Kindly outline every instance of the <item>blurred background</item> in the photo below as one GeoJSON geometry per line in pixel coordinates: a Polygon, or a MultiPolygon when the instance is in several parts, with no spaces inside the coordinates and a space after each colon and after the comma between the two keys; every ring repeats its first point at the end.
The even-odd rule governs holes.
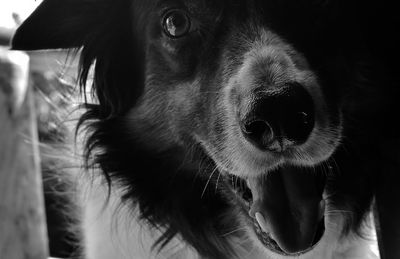
{"type": "Polygon", "coordinates": [[[0,41],[0,45],[5,45],[5,41],[7,36],[9,37],[18,25],[20,23],[29,16],[30,13],[40,4],[41,0],[0,0],[0,38],[3,42],[0,41]]]}
{"type": "MultiPolygon", "coordinates": [[[[75,258],[77,250],[77,238],[66,231],[74,223],[63,213],[71,204],[65,194],[67,189],[61,176],[64,167],[55,159],[51,159],[49,155],[57,147],[57,151],[62,152],[60,146],[65,145],[65,138],[70,130],[65,127],[66,112],[71,105],[71,100],[75,87],[77,62],[71,57],[66,50],[52,50],[50,51],[36,51],[28,52],[30,59],[30,74],[29,85],[33,88],[39,136],[41,153],[41,161],[49,242],[50,255],[59,258],[75,258]]],[[[0,0],[0,48],[8,49],[13,34],[17,28],[34,10],[42,1],[38,0],[0,0]]]]}

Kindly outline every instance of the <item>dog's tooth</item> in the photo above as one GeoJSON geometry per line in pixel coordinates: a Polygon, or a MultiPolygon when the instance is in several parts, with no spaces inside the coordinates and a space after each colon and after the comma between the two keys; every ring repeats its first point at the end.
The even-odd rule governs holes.
{"type": "Polygon", "coordinates": [[[258,223],[262,230],[266,233],[268,233],[267,226],[266,222],[263,215],[261,213],[257,212],[255,213],[255,217],[258,223]]]}

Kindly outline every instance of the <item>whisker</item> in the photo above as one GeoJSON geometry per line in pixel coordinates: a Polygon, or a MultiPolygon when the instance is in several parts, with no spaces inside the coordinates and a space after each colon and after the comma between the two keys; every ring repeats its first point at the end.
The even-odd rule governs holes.
{"type": "Polygon", "coordinates": [[[241,228],[237,228],[233,230],[228,232],[221,235],[221,237],[225,237],[237,232],[246,230],[246,227],[239,227],[241,228]]]}
{"type": "Polygon", "coordinates": [[[212,178],[212,177],[217,170],[217,167],[215,167],[215,168],[211,173],[208,179],[201,195],[201,197],[202,199],[208,186],[212,178]]]}
{"type": "Polygon", "coordinates": [[[221,174],[220,170],[219,172],[218,170],[218,175],[215,188],[215,193],[217,193],[218,185],[221,174]]]}

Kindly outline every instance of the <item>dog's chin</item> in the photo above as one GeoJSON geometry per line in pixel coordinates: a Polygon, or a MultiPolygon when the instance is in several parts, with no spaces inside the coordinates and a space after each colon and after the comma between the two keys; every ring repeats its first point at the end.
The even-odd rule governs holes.
{"type": "Polygon", "coordinates": [[[244,221],[251,234],[262,247],[278,255],[291,257],[306,254],[313,250],[318,244],[325,232],[325,202],[322,197],[324,192],[326,179],[323,174],[315,173],[316,167],[308,168],[285,165],[278,166],[280,167],[267,172],[260,176],[243,178],[230,174],[226,176],[227,181],[237,202],[244,212],[244,221]]]}

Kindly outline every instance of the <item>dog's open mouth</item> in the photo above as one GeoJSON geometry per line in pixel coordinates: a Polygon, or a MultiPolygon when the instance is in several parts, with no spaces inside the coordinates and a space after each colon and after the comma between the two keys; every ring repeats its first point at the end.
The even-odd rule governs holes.
{"type": "Polygon", "coordinates": [[[285,255],[292,255],[305,253],[313,248],[320,240],[325,230],[324,218],[325,204],[322,198],[322,194],[324,189],[326,180],[324,176],[311,170],[301,169],[293,167],[284,167],[260,177],[254,178],[243,179],[236,176],[230,176],[229,182],[239,199],[249,211],[250,219],[254,226],[254,231],[261,242],[269,249],[275,252],[285,255]]]}

